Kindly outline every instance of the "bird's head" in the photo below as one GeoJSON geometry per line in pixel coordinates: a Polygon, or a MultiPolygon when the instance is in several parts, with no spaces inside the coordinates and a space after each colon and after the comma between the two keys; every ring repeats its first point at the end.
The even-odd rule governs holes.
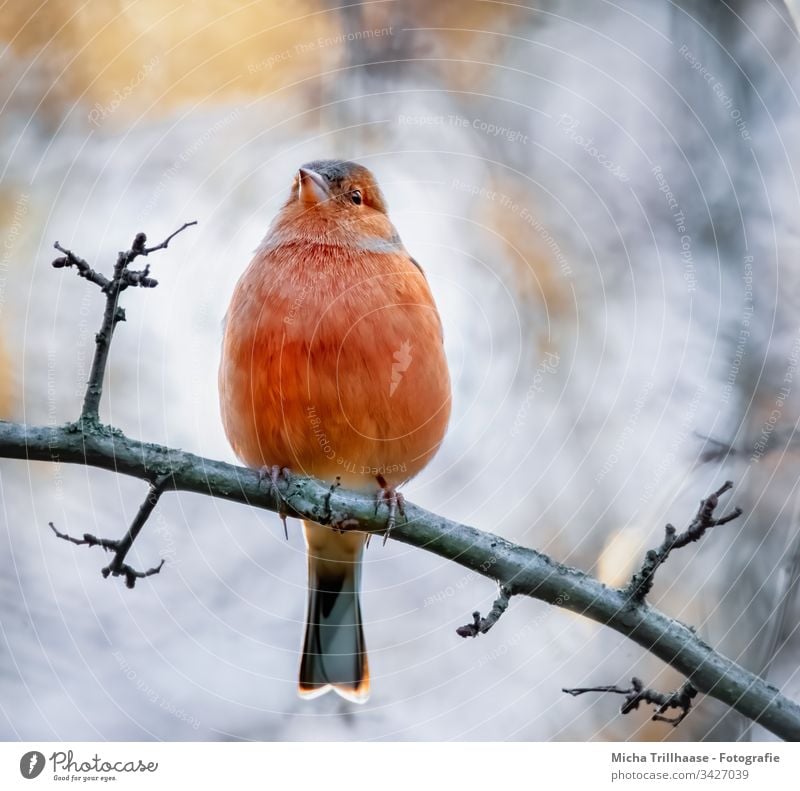
{"type": "Polygon", "coordinates": [[[300,167],[294,178],[290,195],[273,222],[261,249],[297,243],[325,244],[364,250],[380,247],[385,253],[388,245],[399,251],[402,247],[397,233],[388,216],[386,202],[373,174],[366,167],[353,162],[338,160],[315,160],[300,167]]]}
{"type": "Polygon", "coordinates": [[[387,209],[384,198],[371,171],[365,167],[354,162],[338,160],[316,160],[303,165],[298,171],[294,179],[292,190],[287,205],[298,204],[307,209],[317,207],[320,211],[333,213],[343,217],[355,217],[371,211],[377,211],[386,214],[387,209]]]}

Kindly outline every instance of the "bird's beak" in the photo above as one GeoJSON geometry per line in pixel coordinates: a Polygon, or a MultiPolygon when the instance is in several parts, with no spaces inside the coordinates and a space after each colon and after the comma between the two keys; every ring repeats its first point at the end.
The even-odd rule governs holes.
{"type": "Polygon", "coordinates": [[[314,204],[330,199],[330,190],[326,181],[320,174],[312,170],[300,168],[298,176],[299,180],[299,199],[301,203],[314,204]]]}

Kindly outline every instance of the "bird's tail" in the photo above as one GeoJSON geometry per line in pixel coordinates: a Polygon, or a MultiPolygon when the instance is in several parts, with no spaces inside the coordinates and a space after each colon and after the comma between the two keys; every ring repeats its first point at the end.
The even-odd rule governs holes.
{"type": "Polygon", "coordinates": [[[359,594],[364,536],[354,533],[338,534],[328,528],[305,522],[309,562],[309,593],[306,628],[299,682],[299,694],[305,698],[314,698],[332,690],[349,701],[362,703],[367,700],[369,692],[369,670],[361,619],[359,594]]]}

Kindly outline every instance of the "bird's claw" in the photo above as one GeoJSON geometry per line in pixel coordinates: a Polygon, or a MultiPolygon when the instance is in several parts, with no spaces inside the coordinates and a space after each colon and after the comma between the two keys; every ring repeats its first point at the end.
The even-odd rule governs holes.
{"type": "MultiPolygon", "coordinates": [[[[327,521],[330,522],[332,517],[331,504],[331,498],[341,484],[340,476],[336,476],[334,483],[330,487],[325,497],[325,513],[327,521]]],[[[339,528],[333,527],[340,534],[344,534],[345,530],[339,526],[339,528]]]]}
{"type": "Polygon", "coordinates": [[[389,511],[385,530],[383,536],[383,544],[385,545],[396,523],[396,519],[398,512],[401,516],[405,516],[405,503],[404,496],[393,487],[388,485],[383,476],[377,476],[377,481],[381,488],[376,497],[375,513],[377,514],[381,503],[386,502],[389,511]]]}
{"type": "Polygon", "coordinates": [[[285,479],[289,472],[288,468],[282,467],[280,465],[264,466],[259,471],[259,479],[260,483],[268,483],[269,489],[279,501],[279,508],[278,515],[282,522],[286,539],[288,542],[288,535],[287,514],[284,508],[284,500],[279,485],[280,479],[285,479]]]}

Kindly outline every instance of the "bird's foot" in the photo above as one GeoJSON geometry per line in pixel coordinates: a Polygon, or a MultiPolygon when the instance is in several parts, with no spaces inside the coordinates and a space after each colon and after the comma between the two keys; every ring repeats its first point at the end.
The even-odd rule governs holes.
{"type": "MultiPolygon", "coordinates": [[[[331,503],[331,499],[333,495],[340,486],[341,482],[340,476],[336,476],[334,483],[330,487],[324,499],[325,505],[325,514],[328,524],[331,520],[332,516],[331,503]]],[[[340,527],[332,528],[340,534],[344,534],[345,530],[340,527]]]]}
{"type": "Polygon", "coordinates": [[[396,523],[396,518],[398,513],[403,516],[405,515],[405,503],[404,496],[393,487],[388,485],[383,476],[379,475],[376,479],[381,489],[376,496],[376,501],[375,510],[377,515],[380,504],[384,502],[387,504],[389,512],[386,524],[386,529],[384,533],[383,544],[385,545],[396,523]]]}
{"type": "Polygon", "coordinates": [[[263,467],[259,469],[259,483],[267,483],[268,487],[268,491],[271,491],[279,502],[279,508],[278,515],[282,522],[286,539],[288,542],[288,537],[287,514],[284,508],[284,499],[279,487],[279,482],[283,479],[285,480],[289,474],[288,468],[277,465],[263,467]]]}

